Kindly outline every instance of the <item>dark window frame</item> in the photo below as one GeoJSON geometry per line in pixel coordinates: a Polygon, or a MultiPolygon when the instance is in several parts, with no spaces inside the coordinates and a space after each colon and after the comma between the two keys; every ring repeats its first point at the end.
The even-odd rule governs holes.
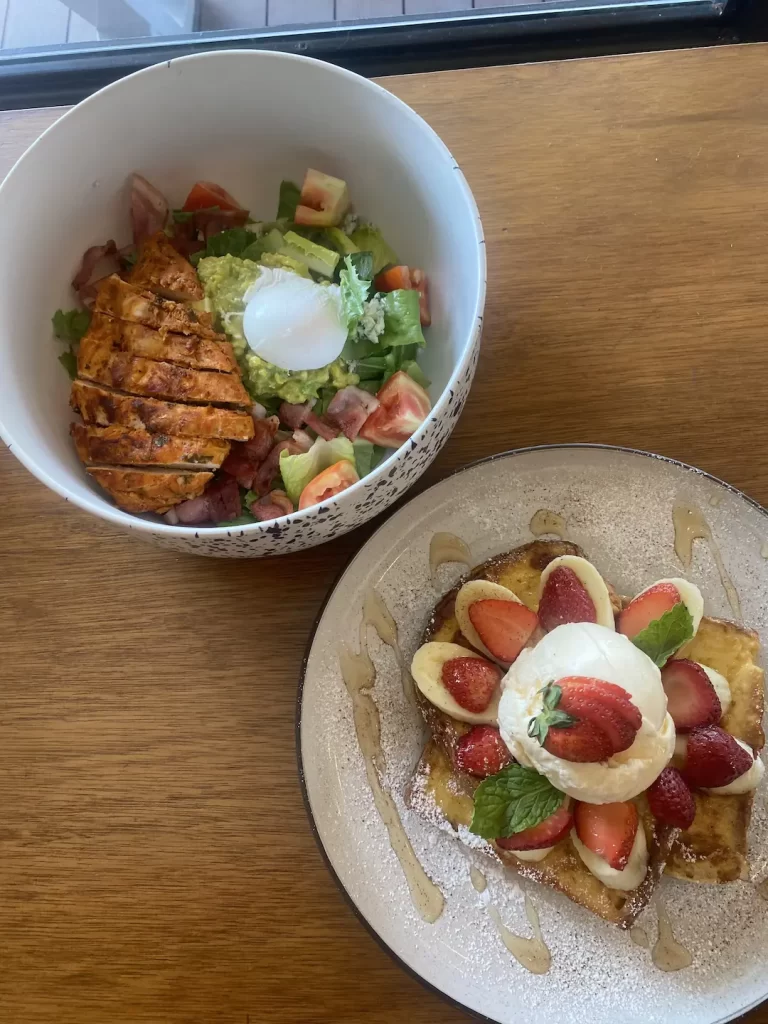
{"type": "Polygon", "coordinates": [[[199,33],[171,38],[103,42],[51,48],[44,52],[21,50],[0,52],[0,110],[74,103],[113,81],[152,64],[211,49],[261,48],[307,55],[335,63],[367,76],[407,73],[762,40],[768,39],[768,4],[763,0],[645,0],[641,3],[618,2],[608,5],[574,4],[573,0],[560,0],[543,8],[535,4],[507,9],[319,26],[199,33]]]}

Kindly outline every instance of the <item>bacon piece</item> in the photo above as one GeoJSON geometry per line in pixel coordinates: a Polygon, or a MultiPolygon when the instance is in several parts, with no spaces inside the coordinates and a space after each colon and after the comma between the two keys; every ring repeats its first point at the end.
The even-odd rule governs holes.
{"type": "Polygon", "coordinates": [[[115,241],[110,239],[103,245],[93,246],[87,249],[83,255],[79,269],[72,281],[72,287],[82,302],[95,299],[95,287],[98,282],[90,282],[96,268],[101,261],[106,258],[117,256],[118,252],[115,241]]]}
{"type": "Polygon", "coordinates": [[[292,430],[298,430],[305,424],[307,415],[311,410],[311,403],[294,404],[286,402],[282,402],[278,410],[280,419],[286,426],[292,430]]]}
{"type": "Polygon", "coordinates": [[[134,243],[138,245],[147,238],[165,227],[169,210],[168,204],[163,194],[140,174],[134,173],[131,178],[131,204],[130,208],[133,237],[134,243]]]}
{"type": "Polygon", "coordinates": [[[196,498],[183,502],[170,511],[175,513],[175,522],[184,525],[190,525],[204,523],[210,521],[211,515],[208,500],[204,495],[196,498]]]}
{"type": "Polygon", "coordinates": [[[305,418],[305,424],[316,433],[325,440],[329,441],[337,437],[340,431],[337,428],[329,424],[323,419],[310,411],[305,418]]]}
{"type": "Polygon", "coordinates": [[[361,428],[369,415],[377,409],[380,403],[377,398],[360,388],[353,386],[347,386],[336,393],[330,403],[326,414],[328,419],[340,429],[348,439],[355,440],[361,428]]]}
{"type": "Polygon", "coordinates": [[[279,470],[280,456],[282,451],[286,451],[291,455],[304,453],[308,451],[312,443],[310,438],[301,431],[296,431],[292,438],[279,441],[273,447],[259,469],[251,487],[256,493],[262,495],[269,491],[272,483],[279,470]]]}
{"type": "Polygon", "coordinates": [[[290,499],[283,490],[273,490],[249,507],[251,512],[257,520],[262,521],[272,520],[289,514],[294,511],[294,507],[290,499]]]}
{"type": "Polygon", "coordinates": [[[179,523],[186,525],[197,525],[210,522],[215,523],[237,518],[242,513],[242,507],[239,486],[234,478],[227,476],[215,480],[200,497],[183,502],[174,508],[179,523]]]}
{"type": "Polygon", "coordinates": [[[254,437],[248,441],[233,444],[229,454],[222,465],[222,470],[236,479],[241,486],[249,490],[253,485],[254,479],[261,465],[270,453],[279,424],[278,417],[274,416],[264,419],[254,419],[254,437]]]}

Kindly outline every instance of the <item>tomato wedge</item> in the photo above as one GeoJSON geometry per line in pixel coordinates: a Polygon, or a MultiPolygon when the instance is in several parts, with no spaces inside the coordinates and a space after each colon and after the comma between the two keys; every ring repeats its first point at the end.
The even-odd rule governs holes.
{"type": "Polygon", "coordinates": [[[207,181],[198,181],[193,186],[182,208],[186,212],[192,212],[217,207],[221,210],[230,211],[243,209],[234,197],[215,183],[207,181]]]}
{"type": "Polygon", "coordinates": [[[359,432],[360,437],[373,443],[385,447],[398,448],[407,440],[426,419],[431,409],[431,403],[428,393],[404,371],[397,371],[383,386],[377,395],[380,404],[366,420],[359,432]]]}
{"type": "Polygon", "coordinates": [[[337,494],[346,489],[359,480],[358,474],[353,464],[347,460],[341,460],[320,473],[307,484],[300,495],[299,506],[300,511],[304,509],[327,500],[337,494]]]}
{"type": "Polygon", "coordinates": [[[427,276],[421,269],[400,265],[388,268],[375,277],[374,286],[378,292],[389,292],[400,289],[409,290],[415,290],[419,291],[420,321],[422,326],[428,326],[432,323],[429,302],[427,276]]]}

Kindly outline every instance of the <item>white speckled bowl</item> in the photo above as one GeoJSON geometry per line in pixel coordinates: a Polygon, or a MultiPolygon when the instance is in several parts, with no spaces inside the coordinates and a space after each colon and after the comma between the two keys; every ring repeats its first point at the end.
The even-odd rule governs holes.
{"type": "Polygon", "coordinates": [[[447,439],[463,407],[476,367],[485,292],[485,245],[475,201],[456,162],[434,131],[403,102],[370,81],[334,66],[306,58],[265,51],[245,50],[201,54],[157,65],[113,84],[66,113],[21,158],[0,187],[0,214],[6,243],[0,250],[0,435],[19,459],[42,482],[83,509],[163,547],[218,557],[259,557],[312,547],[358,526],[390,505],[428,466],[447,439]],[[274,522],[231,529],[176,527],[122,513],[86,476],[69,439],[69,382],[56,358],[61,348],[51,335],[50,318],[56,307],[73,305],[69,283],[86,247],[112,237],[130,239],[126,180],[137,169],[180,204],[194,179],[219,181],[258,216],[273,216],[281,178],[301,179],[307,166],[316,166],[348,180],[357,211],[381,227],[403,261],[425,268],[431,281],[433,319],[422,363],[432,382],[433,413],[411,439],[361,482],[326,503],[274,522]]]}

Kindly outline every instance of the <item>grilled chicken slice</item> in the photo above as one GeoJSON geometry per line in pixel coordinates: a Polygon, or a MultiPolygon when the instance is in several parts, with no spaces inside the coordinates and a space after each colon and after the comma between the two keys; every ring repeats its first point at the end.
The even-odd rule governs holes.
{"type": "Polygon", "coordinates": [[[223,341],[224,337],[213,330],[211,315],[203,311],[196,311],[184,304],[165,299],[134,286],[115,275],[111,275],[103,283],[99,289],[93,308],[95,312],[136,323],[158,330],[175,332],[223,341]]]}
{"type": "Polygon", "coordinates": [[[240,374],[231,344],[226,341],[220,341],[175,333],[162,333],[139,324],[117,320],[102,314],[94,314],[84,340],[88,345],[96,340],[115,351],[122,351],[137,356],[165,361],[194,369],[201,369],[240,374]]]}
{"type": "Polygon", "coordinates": [[[134,394],[185,402],[200,402],[237,405],[247,409],[253,404],[238,375],[190,369],[170,363],[152,360],[113,350],[99,337],[86,335],[81,342],[77,357],[78,375],[86,379],[134,394]]]}
{"type": "Polygon", "coordinates": [[[80,459],[86,464],[144,465],[150,464],[215,470],[219,468],[230,450],[230,442],[220,439],[213,439],[182,437],[131,429],[118,424],[102,427],[73,423],[70,428],[80,459]]]}
{"type": "Polygon", "coordinates": [[[201,495],[207,485],[213,478],[213,472],[178,471],[157,467],[135,469],[120,467],[87,467],[86,472],[110,494],[119,508],[132,513],[154,512],[162,514],[181,502],[201,495]]]}
{"type": "Polygon", "coordinates": [[[243,441],[250,440],[254,435],[254,424],[250,413],[202,405],[186,405],[118,393],[77,379],[72,385],[71,404],[81,415],[86,424],[104,426],[120,424],[135,430],[146,430],[152,433],[208,438],[221,438],[243,441]]]}
{"type": "Polygon", "coordinates": [[[194,268],[173,246],[164,231],[159,231],[144,242],[141,248],[138,260],[128,279],[133,286],[139,289],[155,292],[166,298],[181,301],[196,301],[204,299],[204,291],[194,268]]]}

